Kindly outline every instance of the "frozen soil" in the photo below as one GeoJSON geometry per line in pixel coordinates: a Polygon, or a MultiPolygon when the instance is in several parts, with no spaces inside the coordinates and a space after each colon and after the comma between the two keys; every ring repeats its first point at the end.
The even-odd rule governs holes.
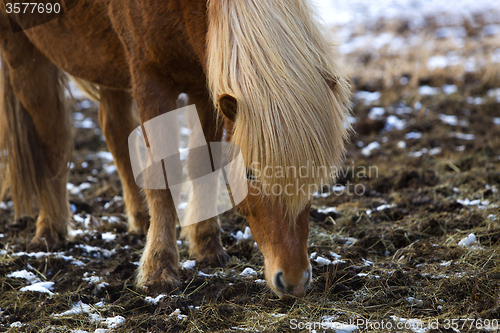
{"type": "MultiPolygon", "coordinates": [[[[110,159],[105,146],[98,125],[96,104],[80,98],[71,99],[75,126],[73,163],[69,178],[70,199],[74,213],[74,237],[55,253],[26,253],[26,246],[35,233],[34,218],[15,219],[8,198],[0,207],[0,332],[214,332],[287,332],[293,329],[292,322],[331,322],[348,324],[358,319],[395,323],[406,319],[437,320],[442,324],[438,329],[406,328],[399,332],[455,332],[446,325],[446,320],[459,319],[489,320],[500,319],[500,201],[498,189],[500,182],[500,81],[498,63],[468,71],[440,68],[436,71],[395,73],[392,79],[352,75],[355,94],[352,120],[355,132],[348,147],[344,170],[335,186],[317,195],[310,213],[309,249],[314,277],[306,298],[281,301],[263,283],[263,259],[252,238],[238,240],[236,234],[247,226],[245,219],[233,211],[221,216],[222,242],[232,259],[224,269],[200,269],[190,265],[187,244],[179,241],[181,287],[168,295],[149,297],[134,288],[132,280],[146,239],[128,234],[119,179],[110,159]],[[257,274],[240,275],[246,267],[253,269],[257,274]],[[39,291],[23,290],[38,283],[39,291]]],[[[469,323],[455,327],[459,332],[482,332],[491,331],[469,323]]],[[[364,67],[374,55],[359,51],[351,57],[364,67]]],[[[358,331],[388,331],[381,329],[357,325],[358,331]]],[[[339,327],[331,325],[316,331],[340,332],[339,327]]],[[[479,38],[471,33],[464,40],[479,38]]],[[[344,325],[345,332],[355,330],[344,325]]]]}

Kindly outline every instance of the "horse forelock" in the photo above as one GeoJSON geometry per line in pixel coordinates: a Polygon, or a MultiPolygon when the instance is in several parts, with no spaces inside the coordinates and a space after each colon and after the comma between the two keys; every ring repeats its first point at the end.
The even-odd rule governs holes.
{"type": "Polygon", "coordinates": [[[254,185],[260,187],[263,193],[280,202],[291,216],[297,216],[311,199],[313,193],[331,182],[340,166],[349,129],[347,123],[350,89],[348,81],[337,62],[332,45],[312,11],[307,0],[210,0],[208,4],[209,22],[207,58],[209,84],[215,106],[221,94],[229,94],[237,100],[237,114],[231,141],[239,146],[246,164],[258,178],[254,185]]]}

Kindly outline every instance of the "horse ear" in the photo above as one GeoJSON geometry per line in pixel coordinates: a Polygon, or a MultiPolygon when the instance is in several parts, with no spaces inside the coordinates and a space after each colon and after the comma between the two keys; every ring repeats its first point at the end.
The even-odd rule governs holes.
{"type": "Polygon", "coordinates": [[[233,122],[234,122],[236,117],[237,111],[237,103],[236,99],[232,96],[227,94],[224,94],[219,97],[219,106],[221,110],[221,111],[227,119],[233,122]]]}
{"type": "Polygon", "coordinates": [[[338,82],[339,78],[337,77],[328,77],[324,79],[331,90],[335,90],[334,89],[338,82]]]}

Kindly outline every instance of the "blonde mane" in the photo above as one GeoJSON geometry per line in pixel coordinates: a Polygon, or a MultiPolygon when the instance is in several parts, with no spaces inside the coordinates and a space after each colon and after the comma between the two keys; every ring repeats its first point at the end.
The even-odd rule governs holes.
{"type": "Polygon", "coordinates": [[[340,166],[345,150],[345,144],[348,134],[347,118],[349,110],[350,85],[337,62],[333,46],[315,17],[307,0],[208,0],[209,21],[207,58],[209,85],[216,108],[221,94],[229,94],[237,100],[237,114],[232,141],[240,147],[246,166],[259,175],[260,187],[281,190],[281,194],[269,196],[273,200],[278,200],[292,217],[296,217],[311,199],[314,191],[331,182],[335,176],[331,172],[340,166]],[[307,175],[299,175],[298,170],[308,169],[307,175]],[[295,170],[295,176],[290,176],[290,170],[295,170]],[[278,170],[289,170],[285,175],[278,170]]]}

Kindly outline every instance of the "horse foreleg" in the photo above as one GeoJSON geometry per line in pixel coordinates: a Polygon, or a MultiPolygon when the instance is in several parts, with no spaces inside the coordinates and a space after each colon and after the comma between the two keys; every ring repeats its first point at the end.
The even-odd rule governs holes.
{"type": "MultiPolygon", "coordinates": [[[[217,217],[215,217],[193,224],[183,225],[181,233],[181,237],[187,239],[190,249],[190,255],[195,257],[198,265],[203,266],[222,266],[229,260],[229,256],[225,253],[220,241],[220,228],[217,217]]],[[[189,94],[189,104],[194,104],[197,108],[206,142],[210,142],[221,141],[223,127],[222,123],[217,124],[217,116],[207,93],[203,92],[198,94],[189,94]]],[[[199,209],[203,209],[203,203],[206,203],[207,198],[203,197],[208,189],[197,188],[208,184],[194,183],[193,190],[187,209],[186,215],[188,219],[199,209]]],[[[196,173],[197,168],[207,163],[202,154],[190,154],[188,161],[188,172],[191,176],[196,173]]],[[[213,192],[214,188],[209,189],[213,192]]],[[[213,203],[216,204],[216,198],[213,203]]]]}
{"type": "Polygon", "coordinates": [[[146,193],[150,211],[151,221],[147,236],[147,242],[141,260],[136,281],[138,287],[143,288],[146,292],[154,294],[171,291],[179,285],[178,271],[179,257],[176,239],[176,229],[175,227],[177,218],[174,203],[169,190],[146,190],[146,193]]]}
{"type": "MultiPolygon", "coordinates": [[[[145,192],[149,208],[150,224],[147,235],[147,242],[141,260],[137,275],[136,283],[138,287],[149,293],[158,293],[172,291],[179,283],[178,271],[179,257],[176,238],[176,230],[177,216],[173,199],[169,189],[146,189],[145,192]]],[[[142,70],[133,71],[134,97],[137,103],[142,124],[162,114],[175,109],[178,92],[174,92],[172,86],[165,83],[166,79],[153,70],[147,73],[142,70]]],[[[149,144],[155,138],[147,136],[156,133],[145,133],[146,146],[156,149],[149,144]]],[[[157,177],[165,177],[162,169],[157,177]]],[[[170,144],[168,142],[155,143],[159,145],[170,144]]],[[[162,162],[160,168],[164,167],[162,162]]]]}
{"type": "Polygon", "coordinates": [[[128,146],[128,135],[139,125],[139,121],[134,115],[132,106],[133,102],[131,94],[128,91],[109,89],[102,87],[99,90],[100,95],[99,120],[104,136],[105,136],[108,149],[112,154],[121,180],[128,219],[129,227],[129,232],[140,234],[146,234],[149,226],[149,217],[146,206],[145,199],[135,182],[132,171],[128,146]]]}

